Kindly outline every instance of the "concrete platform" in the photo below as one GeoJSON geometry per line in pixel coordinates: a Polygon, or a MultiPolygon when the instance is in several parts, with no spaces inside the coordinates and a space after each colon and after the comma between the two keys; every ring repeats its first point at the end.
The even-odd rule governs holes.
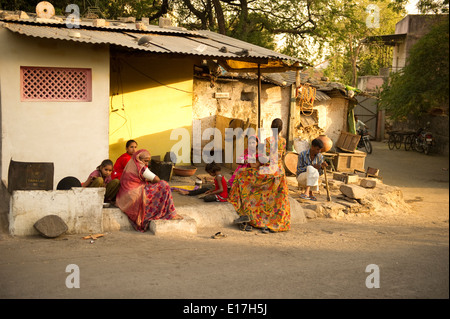
{"type": "Polygon", "coordinates": [[[104,188],[73,188],[69,190],[44,191],[40,190],[26,191],[14,191],[10,198],[9,227],[9,233],[14,236],[33,235],[39,234],[33,226],[39,219],[48,215],[57,215],[68,225],[67,234],[88,233],[97,233],[102,232],[102,206],[105,190],[104,188]]]}
{"type": "MultiPolygon", "coordinates": [[[[104,208],[103,204],[104,188],[74,188],[70,190],[38,191],[14,191],[10,198],[9,227],[9,235],[34,235],[38,234],[33,226],[36,221],[47,215],[53,214],[61,217],[68,226],[67,234],[88,234],[119,231],[135,231],[126,214],[116,207],[104,208]]],[[[181,220],[151,221],[149,231],[157,235],[184,233],[197,234],[197,228],[206,227],[215,227],[219,228],[233,226],[233,222],[238,216],[231,204],[227,202],[205,202],[195,196],[185,196],[173,191],[174,202],[177,212],[185,219],[181,220]]],[[[291,224],[301,224],[307,221],[301,204],[290,196],[291,212],[291,224]]],[[[174,176],[170,182],[170,186],[194,185],[196,176],[186,177],[174,176]]],[[[231,175],[231,171],[224,168],[223,173],[228,179],[231,175]]],[[[199,167],[196,173],[205,175],[204,167],[199,167]]]]}
{"type": "MultiPolygon", "coordinates": [[[[238,216],[233,207],[230,203],[206,202],[195,197],[182,196],[176,193],[173,196],[177,212],[185,219],[181,220],[159,220],[150,222],[149,230],[156,235],[171,233],[186,233],[197,234],[197,228],[206,227],[215,227],[219,228],[232,226],[234,221],[238,216]]],[[[103,208],[103,231],[108,232],[126,230],[133,230],[128,218],[120,209],[116,208],[103,208]]],[[[291,213],[291,224],[298,224],[306,223],[306,218],[302,206],[294,199],[290,197],[291,213]]]]}

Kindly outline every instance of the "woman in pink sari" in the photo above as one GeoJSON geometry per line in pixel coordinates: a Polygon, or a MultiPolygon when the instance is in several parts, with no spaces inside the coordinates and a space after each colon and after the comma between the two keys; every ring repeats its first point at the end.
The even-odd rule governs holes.
{"type": "Polygon", "coordinates": [[[151,220],[166,219],[183,219],[176,212],[169,184],[165,181],[160,179],[150,171],[147,167],[151,157],[149,151],[142,149],[134,153],[131,159],[126,165],[120,180],[120,188],[116,198],[116,204],[128,217],[135,229],[142,232],[146,231],[151,220]]]}

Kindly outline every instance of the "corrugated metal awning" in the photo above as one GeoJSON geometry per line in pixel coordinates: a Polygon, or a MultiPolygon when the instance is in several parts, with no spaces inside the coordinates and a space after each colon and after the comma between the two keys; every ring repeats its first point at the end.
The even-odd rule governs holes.
{"type": "Polygon", "coordinates": [[[14,22],[3,23],[4,27],[13,32],[27,36],[95,44],[107,44],[157,54],[174,54],[194,56],[210,59],[216,59],[226,70],[237,72],[256,72],[259,63],[262,72],[279,72],[291,69],[297,69],[309,64],[300,60],[267,49],[206,30],[189,32],[174,33],[142,32],[130,29],[111,29],[75,28],[71,29],[58,25],[58,26],[26,24],[14,22]]]}

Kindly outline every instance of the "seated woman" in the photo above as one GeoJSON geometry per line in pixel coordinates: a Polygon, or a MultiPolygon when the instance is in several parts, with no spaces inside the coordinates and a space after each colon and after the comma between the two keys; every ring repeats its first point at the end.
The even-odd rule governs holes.
{"type": "Polygon", "coordinates": [[[176,213],[169,184],[165,181],[160,179],[147,168],[151,157],[149,152],[143,148],[134,153],[131,159],[126,166],[120,180],[120,188],[116,198],[116,204],[129,218],[135,229],[142,232],[146,231],[151,220],[166,219],[184,219],[176,213]]]}
{"type": "Polygon", "coordinates": [[[263,233],[286,231],[290,229],[290,207],[287,182],[282,162],[285,152],[286,141],[278,135],[280,134],[282,127],[281,119],[273,120],[272,127],[275,135],[266,140],[266,158],[271,159],[267,163],[261,164],[263,156],[259,156],[255,163],[250,163],[250,166],[245,168],[237,174],[232,186],[229,196],[229,202],[234,206],[239,217],[235,222],[241,225],[242,230],[250,231],[254,227],[261,228],[263,233]]]}
{"type": "Polygon", "coordinates": [[[134,140],[128,140],[126,144],[126,152],[119,157],[116,161],[113,167],[113,171],[111,177],[113,179],[119,179],[120,181],[121,176],[126,165],[136,151],[137,149],[137,142],[134,140]]]}

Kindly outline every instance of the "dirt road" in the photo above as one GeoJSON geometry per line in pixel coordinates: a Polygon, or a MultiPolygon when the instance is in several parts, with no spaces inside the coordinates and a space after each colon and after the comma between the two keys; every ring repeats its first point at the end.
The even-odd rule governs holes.
{"type": "Polygon", "coordinates": [[[389,151],[385,143],[374,143],[374,152],[366,158],[366,166],[379,168],[385,183],[400,187],[414,212],[406,214],[360,217],[350,220],[314,219],[295,227],[287,233],[263,234],[256,232],[243,232],[233,228],[201,228],[196,236],[157,236],[132,232],[114,232],[91,243],[77,235],[66,236],[57,239],[29,238],[13,238],[3,235],[0,241],[0,298],[213,298],[297,299],[374,298],[449,298],[449,215],[449,184],[448,157],[428,156],[411,151],[397,150],[389,151]],[[65,268],[73,263],[79,271],[79,288],[67,288],[66,281],[75,286],[75,271],[65,268]],[[210,239],[211,235],[218,231],[228,234],[225,239],[210,239]],[[368,288],[366,284],[374,286],[379,282],[379,288],[368,288]]]}

